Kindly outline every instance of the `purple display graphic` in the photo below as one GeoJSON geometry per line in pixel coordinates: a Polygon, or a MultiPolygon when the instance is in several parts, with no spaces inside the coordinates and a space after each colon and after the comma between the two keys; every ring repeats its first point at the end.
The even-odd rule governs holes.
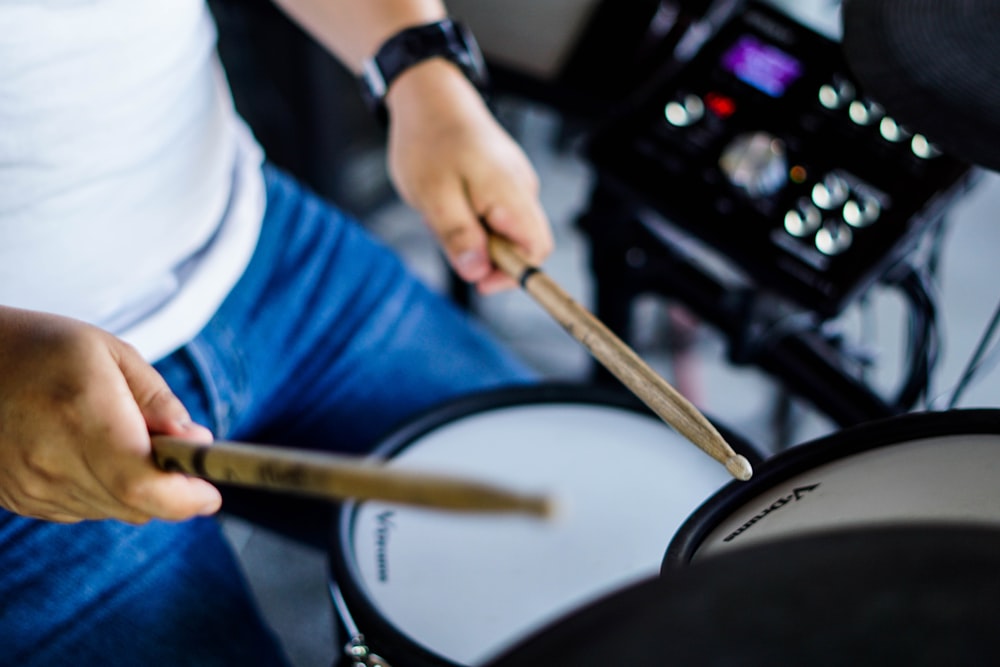
{"type": "Polygon", "coordinates": [[[800,62],[785,52],[750,35],[743,35],[723,55],[721,63],[724,68],[746,83],[772,97],[781,97],[789,85],[802,75],[802,66],[800,62]]]}

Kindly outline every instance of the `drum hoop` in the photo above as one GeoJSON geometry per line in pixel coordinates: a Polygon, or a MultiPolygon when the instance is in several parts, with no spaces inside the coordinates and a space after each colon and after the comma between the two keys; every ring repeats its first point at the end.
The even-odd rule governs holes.
{"type": "Polygon", "coordinates": [[[680,527],[669,544],[661,566],[661,572],[687,566],[708,534],[724,520],[767,488],[772,488],[799,474],[836,460],[881,447],[950,435],[1000,434],[1000,409],[959,409],[941,412],[921,412],[893,416],[853,426],[792,447],[774,456],[758,469],[750,482],[732,481],[704,501],[680,527]]]}
{"type": "MultiPolygon", "coordinates": [[[[633,395],[617,388],[586,384],[554,382],[542,382],[538,384],[484,390],[452,401],[428,410],[391,432],[373,451],[374,458],[389,458],[436,429],[460,419],[498,408],[555,404],[589,405],[623,409],[658,421],[659,417],[633,395]]],[[[355,561],[348,553],[360,503],[349,501],[341,504],[330,538],[329,569],[357,625],[373,650],[392,662],[394,656],[406,656],[406,664],[438,667],[456,667],[455,663],[446,661],[386,620],[357,583],[363,581],[355,561]]],[[[751,444],[729,432],[727,428],[711,420],[725,439],[755,466],[764,459],[759,450],[751,444]]]]}

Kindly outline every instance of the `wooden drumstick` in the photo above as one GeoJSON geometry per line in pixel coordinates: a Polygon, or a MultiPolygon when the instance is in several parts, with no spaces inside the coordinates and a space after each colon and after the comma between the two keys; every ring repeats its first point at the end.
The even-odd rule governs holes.
{"type": "Polygon", "coordinates": [[[693,443],[725,466],[732,476],[743,481],[750,479],[752,471],[749,461],[734,451],[717,430],[700,411],[644,362],[634,351],[539,269],[528,262],[511,242],[494,234],[489,235],[489,249],[493,262],[504,272],[519,282],[523,289],[539,303],[560,325],[628,388],[668,424],[693,443]]]}
{"type": "Polygon", "coordinates": [[[376,461],[331,454],[235,442],[217,441],[209,445],[157,434],[152,439],[154,461],[162,470],[182,472],[214,481],[332,499],[376,500],[459,512],[516,513],[545,517],[553,515],[553,504],[548,497],[521,494],[489,484],[459,477],[391,469],[376,461]]]}

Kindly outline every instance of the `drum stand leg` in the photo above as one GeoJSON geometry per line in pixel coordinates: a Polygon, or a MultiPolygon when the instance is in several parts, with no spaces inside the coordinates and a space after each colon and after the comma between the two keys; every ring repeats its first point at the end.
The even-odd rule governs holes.
{"type": "MultiPolygon", "coordinates": [[[[329,589],[335,612],[340,619],[349,638],[344,647],[344,655],[351,661],[349,667],[391,667],[391,665],[378,655],[371,652],[365,641],[365,638],[356,625],[339,588],[335,583],[329,582],[329,589]]],[[[343,667],[340,658],[334,660],[331,667],[343,667]]]]}

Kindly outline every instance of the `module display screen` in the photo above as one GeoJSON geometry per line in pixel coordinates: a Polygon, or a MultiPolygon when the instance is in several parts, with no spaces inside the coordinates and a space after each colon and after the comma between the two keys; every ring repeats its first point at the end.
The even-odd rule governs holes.
{"type": "Polygon", "coordinates": [[[787,53],[750,35],[743,35],[722,55],[721,66],[747,84],[774,98],[780,98],[789,86],[802,75],[803,67],[799,61],[787,53]]]}

